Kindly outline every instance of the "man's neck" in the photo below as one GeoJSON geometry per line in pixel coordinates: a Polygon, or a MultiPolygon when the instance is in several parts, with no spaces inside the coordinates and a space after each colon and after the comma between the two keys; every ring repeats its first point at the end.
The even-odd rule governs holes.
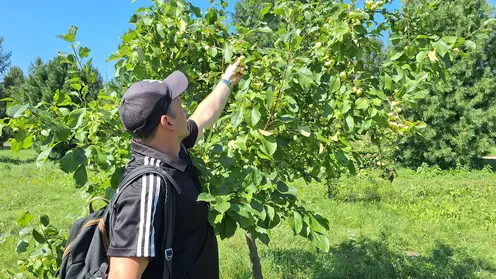
{"type": "Polygon", "coordinates": [[[145,144],[161,152],[165,153],[169,155],[178,157],[179,156],[180,148],[180,141],[177,139],[170,138],[166,140],[159,140],[157,136],[157,138],[145,144]]]}

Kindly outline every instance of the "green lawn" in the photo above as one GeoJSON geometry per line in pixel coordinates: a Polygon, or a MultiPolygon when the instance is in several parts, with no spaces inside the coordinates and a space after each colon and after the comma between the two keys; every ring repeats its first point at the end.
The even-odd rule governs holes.
{"type": "Polygon", "coordinates": [[[490,148],[489,152],[489,156],[496,156],[496,146],[495,146],[491,148],[490,148]]]}
{"type": "MultiPolygon", "coordinates": [[[[420,174],[407,170],[399,170],[399,177],[392,184],[376,178],[354,178],[342,179],[334,189],[334,199],[327,200],[323,184],[296,183],[300,195],[311,207],[329,218],[331,227],[329,233],[332,248],[329,253],[317,252],[309,242],[300,237],[292,237],[292,232],[283,225],[271,232],[272,241],[269,248],[259,242],[259,249],[265,278],[496,278],[496,174],[481,171],[467,172],[442,172],[428,171],[420,174]]],[[[35,167],[33,152],[24,152],[16,156],[5,150],[0,150],[0,190],[3,194],[0,198],[0,233],[17,231],[15,220],[22,211],[28,209],[35,214],[48,213],[55,225],[68,228],[75,217],[81,213],[82,199],[80,193],[74,189],[70,178],[53,166],[35,167]]],[[[219,241],[221,278],[250,278],[250,267],[247,248],[242,234],[239,230],[231,240],[219,241]]],[[[0,247],[0,270],[14,268],[16,264],[15,239],[9,237],[0,247]]]]}

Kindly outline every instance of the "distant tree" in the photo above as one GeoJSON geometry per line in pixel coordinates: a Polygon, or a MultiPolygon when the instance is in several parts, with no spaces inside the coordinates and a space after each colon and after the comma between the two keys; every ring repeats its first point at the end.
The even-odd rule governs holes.
{"type": "Polygon", "coordinates": [[[4,40],[4,38],[2,37],[0,37],[0,76],[3,75],[10,65],[10,62],[11,52],[5,52],[2,45],[4,40]]]}
{"type": "MultiPolygon", "coordinates": [[[[58,90],[69,93],[76,90],[66,82],[71,76],[68,66],[62,62],[63,57],[56,57],[46,63],[46,64],[38,57],[34,63],[32,63],[29,69],[29,75],[22,89],[16,92],[20,93],[14,97],[19,101],[29,103],[34,105],[42,101],[49,103],[52,102],[54,94],[58,90]]],[[[103,81],[100,75],[96,69],[92,68],[91,74],[96,75],[97,81],[90,88],[89,93],[86,97],[87,101],[95,99],[99,90],[103,88],[103,81]]],[[[81,73],[82,79],[88,78],[85,73],[81,73]]],[[[77,103],[80,101],[75,99],[73,101],[77,103]]]]}
{"type": "MultiPolygon", "coordinates": [[[[10,65],[10,62],[11,52],[5,52],[2,45],[4,40],[3,37],[0,37],[0,76],[2,76],[6,70],[7,70],[10,65]]],[[[6,103],[4,102],[0,102],[0,119],[2,119],[5,117],[6,103]]],[[[8,136],[5,132],[4,134],[2,131],[2,123],[4,123],[0,120],[0,146],[8,136]]],[[[7,94],[2,82],[0,80],[0,99],[6,98],[7,94]]]]}
{"type": "Polygon", "coordinates": [[[407,115],[416,119],[423,119],[428,125],[426,129],[421,132],[422,136],[411,136],[401,143],[398,154],[400,159],[409,166],[415,167],[425,162],[438,165],[443,168],[449,168],[454,167],[458,164],[467,165],[474,165],[479,157],[486,155],[491,146],[495,144],[496,136],[496,39],[493,9],[485,0],[454,0],[438,1],[436,9],[424,13],[423,8],[432,1],[424,0],[408,1],[408,5],[402,9],[404,13],[422,13],[422,20],[418,22],[403,22],[406,31],[411,28],[424,30],[422,34],[443,34],[447,36],[456,36],[468,38],[461,50],[467,52],[466,56],[460,55],[455,61],[445,82],[433,86],[425,99],[419,101],[416,107],[407,108],[407,115]]]}

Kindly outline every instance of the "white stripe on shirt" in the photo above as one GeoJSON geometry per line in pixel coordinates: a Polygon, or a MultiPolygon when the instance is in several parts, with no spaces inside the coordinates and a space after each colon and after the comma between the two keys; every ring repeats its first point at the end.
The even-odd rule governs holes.
{"type": "MultiPolygon", "coordinates": [[[[139,230],[137,246],[137,257],[141,257],[142,255],[142,243],[144,226],[145,216],[145,208],[146,194],[147,184],[146,180],[147,176],[146,175],[142,177],[142,188],[140,204],[140,217],[139,230]]],[[[149,157],[145,155],[144,161],[144,165],[148,165],[149,163],[149,157]]]]}
{"type": "MultiPolygon", "coordinates": [[[[147,175],[148,181],[148,193],[146,213],[146,219],[144,245],[143,250],[144,248],[144,257],[148,257],[150,248],[149,246],[150,244],[150,226],[152,226],[151,221],[151,217],[153,201],[154,200],[153,195],[155,182],[154,175],[147,175]]],[[[150,162],[150,166],[155,164],[155,158],[151,158],[150,162]]]]}

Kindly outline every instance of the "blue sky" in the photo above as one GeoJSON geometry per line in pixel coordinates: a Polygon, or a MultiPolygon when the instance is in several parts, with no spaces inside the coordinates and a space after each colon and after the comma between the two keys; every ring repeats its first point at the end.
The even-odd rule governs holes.
{"type": "MultiPolygon", "coordinates": [[[[57,0],[40,1],[33,0],[15,1],[14,0],[2,1],[0,15],[0,36],[4,37],[3,47],[5,51],[12,51],[11,64],[22,68],[26,74],[30,64],[38,56],[47,61],[55,56],[57,51],[70,52],[69,45],[54,35],[59,34],[65,34],[72,23],[79,27],[77,40],[92,50],[93,63],[99,70],[105,80],[112,78],[114,73],[113,63],[106,63],[107,58],[116,50],[121,37],[132,25],[128,23],[129,19],[139,7],[152,5],[150,0],[137,0],[133,3],[129,0],[81,0],[77,1],[57,0]]],[[[195,0],[189,2],[205,10],[210,4],[208,0],[195,0]]],[[[233,1],[227,9],[233,11],[233,1]]]]}
{"type": "MultiPolygon", "coordinates": [[[[107,57],[115,51],[122,35],[132,26],[128,22],[130,17],[139,7],[152,5],[150,0],[137,0],[133,3],[129,0],[81,0],[77,1],[57,0],[40,1],[32,0],[17,1],[9,0],[1,3],[0,22],[0,36],[4,37],[3,49],[7,51],[12,51],[11,64],[22,68],[26,73],[29,66],[38,56],[47,61],[56,55],[57,50],[65,52],[71,51],[65,42],[55,37],[56,34],[64,34],[72,24],[78,26],[78,39],[83,45],[92,49],[93,62],[105,80],[112,79],[114,71],[113,63],[106,63],[107,57]]],[[[209,0],[192,0],[194,5],[204,9],[210,5],[209,0]]],[[[390,8],[399,8],[400,0],[394,0],[390,8]]],[[[232,0],[227,10],[232,11],[237,0],[232,0]]],[[[496,0],[488,0],[494,5],[496,0]]]]}

